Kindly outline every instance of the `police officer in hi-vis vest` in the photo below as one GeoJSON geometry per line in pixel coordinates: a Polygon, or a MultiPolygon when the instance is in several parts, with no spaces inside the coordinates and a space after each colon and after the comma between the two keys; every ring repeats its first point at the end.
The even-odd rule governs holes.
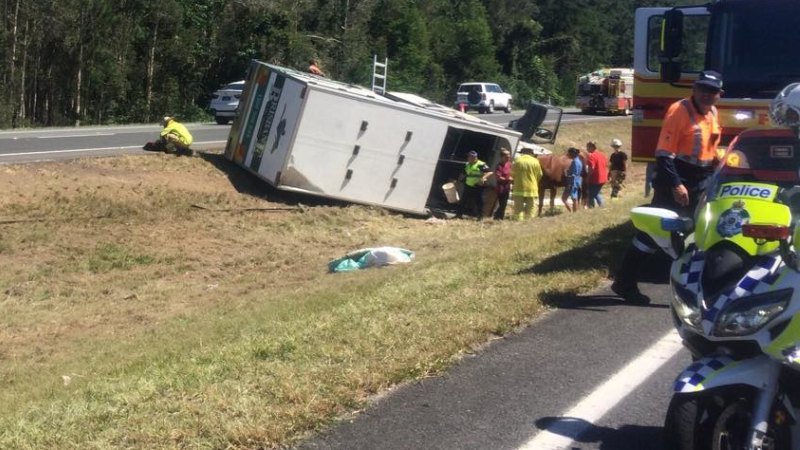
{"type": "Polygon", "coordinates": [[[478,155],[476,151],[469,151],[467,154],[467,161],[465,165],[464,170],[460,177],[464,183],[464,187],[461,201],[458,206],[457,214],[456,218],[463,218],[464,213],[470,213],[469,209],[474,209],[477,220],[481,220],[483,213],[483,202],[484,186],[488,178],[492,173],[488,165],[484,162],[478,159],[478,155]]]}
{"type": "MultiPolygon", "coordinates": [[[[692,95],[670,105],[665,115],[656,150],[656,174],[653,181],[654,196],[650,206],[670,209],[683,216],[692,216],[716,163],[722,158],[718,151],[721,134],[721,130],[715,105],[722,94],[722,76],[714,71],[709,70],[701,72],[693,86],[692,95]]],[[[640,292],[637,285],[638,268],[641,264],[642,258],[659,250],[651,238],[639,231],[626,252],[611,289],[629,303],[648,304],[650,299],[640,292]]]]}

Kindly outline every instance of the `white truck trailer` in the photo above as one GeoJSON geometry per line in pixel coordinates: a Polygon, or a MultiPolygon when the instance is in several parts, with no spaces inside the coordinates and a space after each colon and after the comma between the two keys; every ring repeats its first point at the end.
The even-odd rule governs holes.
{"type": "Polygon", "coordinates": [[[480,159],[493,167],[499,159],[500,149],[516,150],[520,133],[430,102],[415,96],[388,92],[383,96],[368,89],[285,68],[254,61],[250,67],[240,105],[239,113],[233,124],[226,147],[225,156],[276,188],[362,204],[376,205],[403,212],[425,215],[431,209],[452,210],[442,189],[443,184],[458,177],[463,170],[467,152],[475,149],[480,159]]]}

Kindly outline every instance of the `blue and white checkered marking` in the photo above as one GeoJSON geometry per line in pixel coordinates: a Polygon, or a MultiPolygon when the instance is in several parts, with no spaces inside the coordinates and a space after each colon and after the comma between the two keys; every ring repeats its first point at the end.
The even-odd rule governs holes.
{"type": "Polygon", "coordinates": [[[686,261],[681,265],[680,274],[680,282],[685,288],[695,293],[700,291],[700,282],[704,263],[705,253],[701,250],[695,249],[690,255],[687,261],[686,261]]]}
{"type": "Polygon", "coordinates": [[[728,303],[753,294],[759,291],[767,291],[780,277],[781,273],[781,269],[784,265],[781,258],[777,256],[765,256],[760,258],[753,267],[739,282],[734,288],[724,292],[719,296],[712,306],[703,312],[703,328],[705,333],[710,334],[715,320],[720,312],[728,303]]]}
{"type": "Polygon", "coordinates": [[[679,375],[674,384],[674,391],[678,393],[689,393],[703,390],[703,383],[714,375],[720,372],[736,361],[728,356],[717,355],[700,359],[688,367],[679,375]]]}
{"type": "Polygon", "coordinates": [[[800,341],[798,343],[792,346],[785,349],[781,352],[785,358],[784,362],[788,364],[800,365],[800,341]]]}

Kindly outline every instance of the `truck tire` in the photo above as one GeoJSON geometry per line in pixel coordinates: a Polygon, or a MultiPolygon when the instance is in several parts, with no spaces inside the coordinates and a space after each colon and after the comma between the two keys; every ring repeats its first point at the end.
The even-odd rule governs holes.
{"type": "Polygon", "coordinates": [[[222,125],[226,125],[229,123],[230,119],[231,118],[225,117],[215,116],[215,120],[217,124],[222,125]]]}

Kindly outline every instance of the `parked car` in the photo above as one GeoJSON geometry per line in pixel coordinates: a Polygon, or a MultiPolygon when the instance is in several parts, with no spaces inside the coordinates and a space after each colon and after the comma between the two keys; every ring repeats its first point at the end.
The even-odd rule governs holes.
{"type": "Polygon", "coordinates": [[[212,94],[212,99],[209,106],[210,112],[214,117],[216,122],[221,125],[228,124],[236,115],[239,102],[245,84],[244,80],[231,83],[223,87],[212,94]]]}
{"type": "Polygon", "coordinates": [[[502,109],[507,113],[511,113],[512,96],[504,91],[498,84],[485,82],[470,82],[461,84],[458,89],[455,107],[459,108],[460,104],[465,104],[465,110],[475,109],[480,113],[490,113],[497,109],[502,109]]]}

